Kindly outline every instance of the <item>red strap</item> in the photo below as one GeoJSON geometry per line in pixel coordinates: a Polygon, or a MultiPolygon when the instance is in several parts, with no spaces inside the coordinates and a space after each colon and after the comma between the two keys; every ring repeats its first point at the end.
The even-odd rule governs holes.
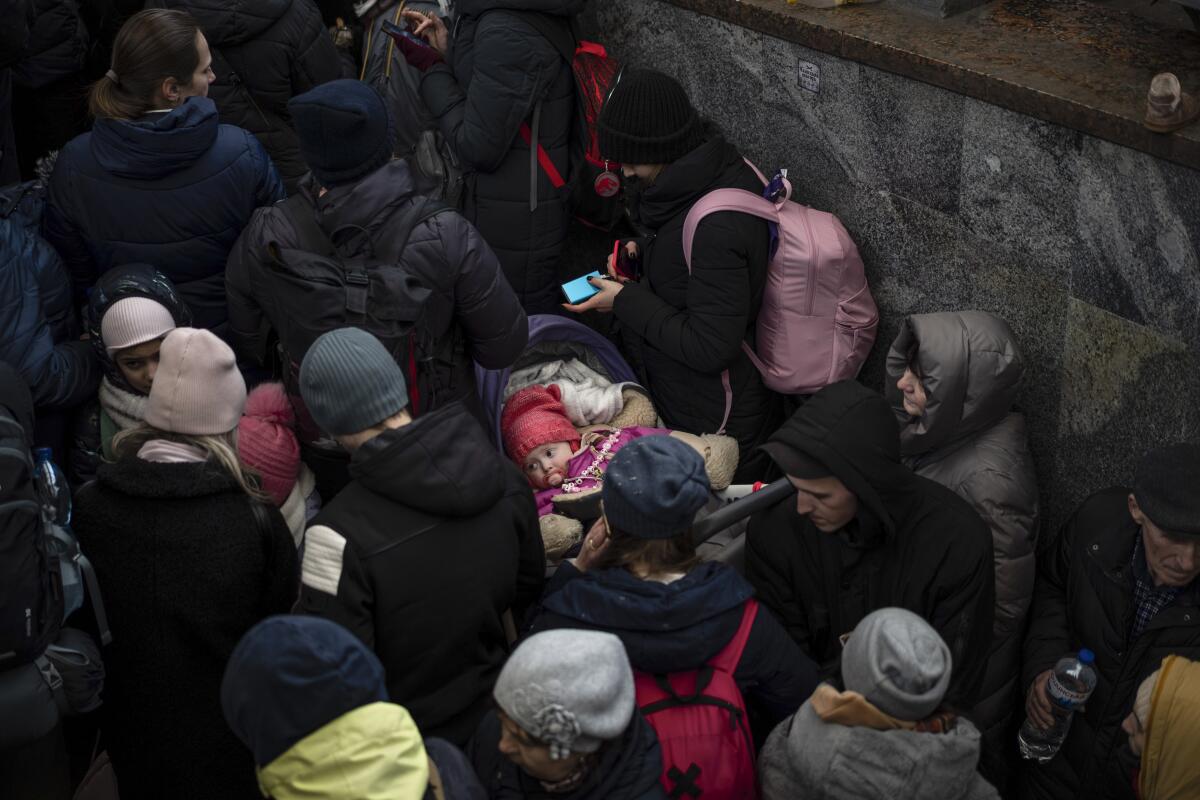
{"type": "Polygon", "coordinates": [[[576,54],[588,54],[603,58],[607,58],[607,52],[605,47],[601,44],[585,40],[580,40],[577,45],[576,50],[576,54]]]}
{"type": "Polygon", "coordinates": [[[751,598],[745,602],[741,623],[735,634],[723,649],[719,652],[708,662],[710,666],[733,675],[739,663],[748,640],[759,606],[757,599],[751,598]]]}
{"type": "MultiPolygon", "coordinates": [[[[537,158],[540,166],[545,173],[555,189],[562,188],[565,184],[563,178],[542,146],[539,141],[537,145],[537,158]]],[[[532,146],[532,133],[528,123],[522,123],[519,131],[522,138],[527,145],[532,146]]]]}
{"type": "Polygon", "coordinates": [[[416,347],[415,335],[410,334],[409,348],[408,369],[408,381],[409,397],[411,406],[409,410],[412,417],[418,416],[420,412],[419,403],[419,379],[417,363],[415,351],[416,347]]]}

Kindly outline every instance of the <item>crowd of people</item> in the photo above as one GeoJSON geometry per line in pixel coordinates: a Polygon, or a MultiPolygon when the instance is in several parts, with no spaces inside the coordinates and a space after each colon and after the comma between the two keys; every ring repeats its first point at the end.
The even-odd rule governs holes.
{"type": "MultiPolygon", "coordinates": [[[[765,180],[666,73],[625,67],[606,89],[597,120],[584,119],[573,61],[582,0],[463,0],[455,5],[285,0],[0,0],[0,515],[0,796],[18,798],[653,800],[658,798],[1164,800],[1200,797],[1200,468],[1200,444],[1179,442],[1148,449],[1128,486],[1095,488],[1059,530],[1047,530],[1019,397],[1025,366],[1017,337],[1000,316],[976,310],[909,315],[887,351],[883,386],[837,379],[838,358],[858,372],[863,330],[838,316],[826,327],[846,342],[807,341],[833,358],[813,394],[777,392],[757,354],[770,288],[796,247],[785,224],[731,207],[691,213],[717,189],[787,205],[792,183],[765,180]],[[597,193],[620,173],[622,212],[610,249],[564,264],[586,135],[603,155],[597,193]],[[714,557],[698,530],[726,502],[766,487],[772,500],[745,514],[743,545],[714,557]],[[1095,690],[1073,709],[1055,703],[1056,663],[1085,649],[1094,653],[1095,690]],[[1066,732],[1047,761],[1021,759],[1016,730],[1024,723],[1066,732]],[[559,285],[595,268],[590,297],[565,302],[559,285]]],[[[832,241],[846,264],[859,258],[839,222],[832,241]]]]}

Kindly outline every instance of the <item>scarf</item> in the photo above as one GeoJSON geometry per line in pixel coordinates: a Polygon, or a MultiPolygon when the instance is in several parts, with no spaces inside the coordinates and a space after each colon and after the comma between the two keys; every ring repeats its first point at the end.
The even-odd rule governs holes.
{"type": "Polygon", "coordinates": [[[948,712],[936,713],[923,720],[917,721],[902,720],[886,714],[857,692],[839,692],[831,685],[824,683],[819,685],[809,701],[820,719],[824,722],[839,724],[851,727],[864,727],[881,731],[901,729],[916,732],[943,733],[953,729],[956,721],[956,715],[948,712]]]}
{"type": "Polygon", "coordinates": [[[119,429],[124,430],[138,426],[144,421],[146,404],[149,396],[136,394],[116,386],[105,376],[101,381],[98,398],[102,407],[119,429]]]}
{"type": "Polygon", "coordinates": [[[1197,767],[1197,756],[1200,752],[1200,663],[1175,655],[1164,658],[1152,696],[1150,714],[1146,721],[1146,743],[1142,754],[1139,780],[1142,799],[1147,800],[1183,800],[1200,796],[1200,771],[1197,767]]]}
{"type": "Polygon", "coordinates": [[[145,461],[157,463],[202,463],[207,460],[208,454],[203,448],[185,444],[159,439],[153,439],[145,443],[138,451],[137,457],[145,461]]]}

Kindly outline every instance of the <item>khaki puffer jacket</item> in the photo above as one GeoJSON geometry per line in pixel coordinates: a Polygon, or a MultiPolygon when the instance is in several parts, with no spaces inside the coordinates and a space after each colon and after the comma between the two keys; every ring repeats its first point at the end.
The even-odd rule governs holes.
{"type": "Polygon", "coordinates": [[[971,503],[992,531],[995,558],[996,606],[993,643],[980,701],[972,714],[984,735],[985,760],[996,737],[1001,735],[1014,701],[1024,621],[1031,602],[1035,573],[1034,555],[1039,511],[1036,477],[1026,435],[1024,416],[1012,410],[1025,367],[1012,330],[1002,319],[982,311],[965,311],[908,316],[888,355],[886,394],[902,426],[901,445],[903,459],[914,471],[949,488],[971,503]],[[914,420],[905,413],[897,385],[912,357],[928,397],[925,416],[914,420]]]}

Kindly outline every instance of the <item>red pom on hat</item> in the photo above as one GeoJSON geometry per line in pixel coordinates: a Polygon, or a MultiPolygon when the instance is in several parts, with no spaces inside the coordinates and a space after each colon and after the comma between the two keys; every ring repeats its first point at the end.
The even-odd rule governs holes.
{"type": "Polygon", "coordinates": [[[295,414],[281,382],[261,384],[253,389],[247,397],[243,416],[238,427],[238,451],[242,461],[260,473],[263,490],[269,494],[276,506],[282,506],[290,494],[298,477],[300,465],[299,445],[295,433],[295,414]]]}
{"type": "Polygon", "coordinates": [[[553,384],[549,386],[534,385],[521,390],[512,395],[505,405],[501,417],[501,428],[505,450],[518,466],[522,465],[526,456],[535,448],[544,444],[563,441],[570,442],[578,441],[580,437],[570,420],[562,403],[559,386],[553,384]]]}

